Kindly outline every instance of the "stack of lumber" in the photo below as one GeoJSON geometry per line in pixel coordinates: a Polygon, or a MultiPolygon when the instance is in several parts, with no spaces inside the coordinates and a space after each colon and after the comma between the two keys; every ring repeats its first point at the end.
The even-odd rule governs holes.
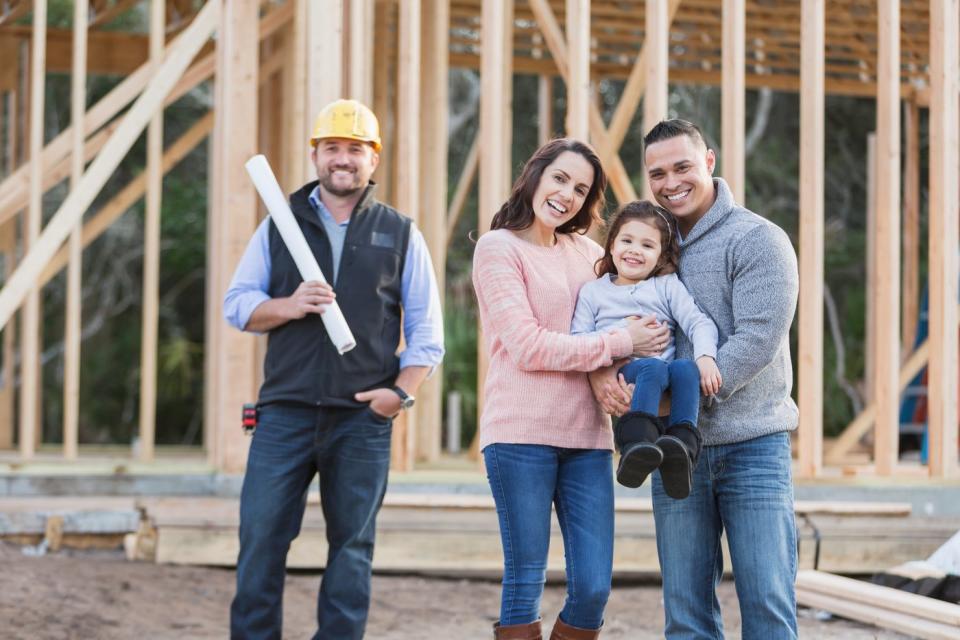
{"type": "Polygon", "coordinates": [[[918,638],[942,640],[960,640],[960,606],[931,598],[818,571],[806,570],[798,573],[796,587],[798,604],[827,611],[846,618],[901,632],[918,638]]]}
{"type": "MultiPolygon", "coordinates": [[[[498,573],[502,568],[502,552],[497,516],[492,498],[486,494],[412,493],[388,491],[377,524],[377,545],[373,567],[379,571],[452,572],[456,575],[498,573]]],[[[919,548],[932,552],[957,529],[960,521],[951,522],[928,533],[929,528],[909,519],[910,504],[899,503],[796,502],[797,514],[815,517],[822,537],[821,566],[830,570],[856,573],[877,571],[915,557],[919,548]]],[[[156,530],[155,560],[160,563],[235,566],[238,549],[239,502],[234,498],[200,497],[144,498],[137,503],[156,530]]],[[[616,499],[615,557],[613,566],[619,577],[659,573],[651,500],[645,497],[616,499]]],[[[288,558],[289,567],[306,569],[323,568],[327,551],[325,525],[317,494],[310,493],[300,535],[292,544],[288,558]]],[[[565,564],[559,527],[553,522],[548,570],[562,574],[565,564]]],[[[801,566],[813,566],[814,543],[808,524],[802,529],[801,566]]]]}

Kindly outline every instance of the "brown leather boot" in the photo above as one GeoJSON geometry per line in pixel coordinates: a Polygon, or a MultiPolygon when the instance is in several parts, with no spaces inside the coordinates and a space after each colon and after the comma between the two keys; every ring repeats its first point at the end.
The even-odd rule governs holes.
{"type": "Polygon", "coordinates": [[[598,638],[600,634],[600,629],[584,629],[571,626],[565,623],[558,617],[556,621],[550,636],[550,640],[594,640],[598,638]]]}
{"type": "Polygon", "coordinates": [[[542,640],[541,619],[535,621],[530,623],[513,625],[501,626],[498,622],[493,625],[495,640],[542,640]]]}

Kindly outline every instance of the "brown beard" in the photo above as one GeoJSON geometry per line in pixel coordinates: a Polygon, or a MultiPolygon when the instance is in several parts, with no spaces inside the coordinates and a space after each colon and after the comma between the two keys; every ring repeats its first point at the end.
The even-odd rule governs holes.
{"type": "Polygon", "coordinates": [[[331,178],[332,171],[327,171],[319,177],[319,182],[328,193],[338,197],[347,197],[355,194],[364,189],[366,185],[362,185],[355,181],[353,185],[349,187],[343,188],[335,186],[331,178]]]}

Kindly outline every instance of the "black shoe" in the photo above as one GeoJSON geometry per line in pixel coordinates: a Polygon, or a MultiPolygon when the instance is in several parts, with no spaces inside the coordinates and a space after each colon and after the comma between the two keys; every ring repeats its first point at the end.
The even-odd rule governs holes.
{"type": "Polygon", "coordinates": [[[642,485],[650,473],[659,467],[664,459],[664,455],[660,448],[655,444],[647,442],[636,442],[625,446],[621,451],[620,459],[617,471],[617,480],[621,485],[631,488],[636,488],[642,485]]]}
{"type": "Polygon", "coordinates": [[[663,455],[663,460],[660,466],[660,472],[664,490],[668,496],[674,499],[683,499],[688,497],[692,489],[693,475],[699,456],[701,445],[701,437],[699,432],[689,424],[684,423],[668,428],[665,434],[657,439],[656,444],[661,450],[663,455]]]}
{"type": "Polygon", "coordinates": [[[618,420],[615,431],[615,441],[620,454],[620,459],[617,470],[617,481],[626,487],[635,488],[640,487],[649,474],[658,467],[663,459],[663,454],[654,442],[662,434],[658,418],[639,412],[629,412],[618,420]]]}

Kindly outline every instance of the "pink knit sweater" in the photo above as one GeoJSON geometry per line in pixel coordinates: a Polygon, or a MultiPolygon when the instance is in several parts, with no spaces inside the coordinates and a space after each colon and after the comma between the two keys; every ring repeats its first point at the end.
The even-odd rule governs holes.
{"type": "Polygon", "coordinates": [[[586,374],[632,352],[631,338],[623,328],[599,335],[570,336],[570,327],[580,286],[596,278],[592,267],[603,251],[595,242],[578,234],[558,234],[559,241],[554,247],[542,247],[523,240],[510,231],[502,229],[485,233],[477,243],[473,264],[473,283],[476,291],[489,364],[485,382],[480,429],[480,448],[492,443],[526,443],[590,449],[613,449],[610,421],[593,397],[586,374]]]}

